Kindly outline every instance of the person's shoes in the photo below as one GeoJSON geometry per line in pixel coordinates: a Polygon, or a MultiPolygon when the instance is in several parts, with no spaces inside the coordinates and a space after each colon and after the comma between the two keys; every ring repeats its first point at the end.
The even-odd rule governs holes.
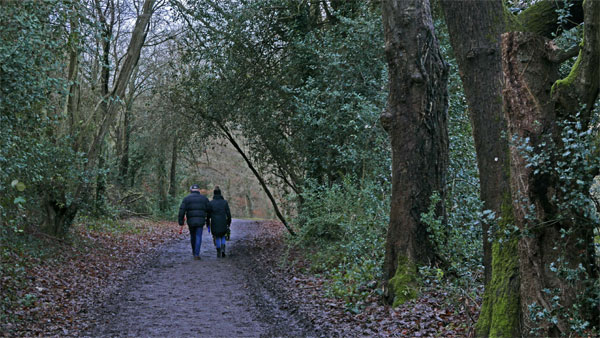
{"type": "Polygon", "coordinates": [[[220,258],[221,256],[221,248],[217,248],[217,258],[220,258]]]}
{"type": "Polygon", "coordinates": [[[201,260],[200,256],[194,256],[194,260],[201,260]]]}
{"type": "Polygon", "coordinates": [[[225,250],[225,245],[223,245],[221,249],[221,257],[226,257],[225,250]]]}

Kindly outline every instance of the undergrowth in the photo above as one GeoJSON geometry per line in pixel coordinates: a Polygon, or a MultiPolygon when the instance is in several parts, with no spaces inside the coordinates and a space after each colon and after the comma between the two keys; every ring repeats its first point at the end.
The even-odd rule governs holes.
{"type": "Polygon", "coordinates": [[[389,222],[389,197],[378,184],[367,182],[358,182],[348,178],[330,188],[313,185],[303,193],[303,204],[295,223],[300,230],[298,236],[290,240],[290,245],[300,248],[311,263],[307,271],[324,277],[332,281],[327,288],[327,295],[344,299],[349,310],[358,311],[357,304],[366,299],[368,295],[376,290],[377,281],[381,280],[385,241],[385,236],[389,222]]]}

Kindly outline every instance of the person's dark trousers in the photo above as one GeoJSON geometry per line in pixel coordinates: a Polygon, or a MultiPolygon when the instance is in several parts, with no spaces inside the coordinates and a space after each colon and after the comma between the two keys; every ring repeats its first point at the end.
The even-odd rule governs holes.
{"type": "Polygon", "coordinates": [[[202,239],[203,227],[199,226],[200,227],[194,227],[188,226],[190,234],[190,237],[193,254],[196,257],[198,257],[200,252],[201,245],[202,239]]]}

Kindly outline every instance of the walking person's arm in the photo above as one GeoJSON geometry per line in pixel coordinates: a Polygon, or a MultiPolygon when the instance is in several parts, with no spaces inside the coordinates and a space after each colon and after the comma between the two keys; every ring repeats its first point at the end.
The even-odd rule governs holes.
{"type": "Polygon", "coordinates": [[[211,231],[211,220],[212,208],[210,202],[207,202],[206,207],[206,226],[207,224],[208,233],[212,232],[211,231]]]}
{"type": "Polygon", "coordinates": [[[186,207],[186,203],[185,199],[184,199],[181,204],[179,210],[178,219],[178,223],[180,226],[180,233],[182,232],[183,226],[185,222],[186,207]]]}
{"type": "Polygon", "coordinates": [[[230,210],[229,206],[227,202],[225,202],[225,209],[226,213],[227,227],[229,228],[231,224],[232,219],[230,210]]]}

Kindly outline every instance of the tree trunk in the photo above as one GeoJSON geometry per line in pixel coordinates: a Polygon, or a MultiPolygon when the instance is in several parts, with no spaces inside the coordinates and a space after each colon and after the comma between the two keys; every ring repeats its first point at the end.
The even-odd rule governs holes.
{"type": "MultiPolygon", "coordinates": [[[[508,141],[504,135],[506,131],[506,121],[502,109],[502,78],[500,36],[505,31],[504,12],[502,1],[461,1],[443,0],[442,4],[450,36],[451,44],[460,70],[460,74],[468,104],[474,139],[480,178],[480,196],[485,208],[494,212],[497,217],[500,232],[512,219],[509,177],[508,141]]],[[[515,240],[494,243],[494,250],[488,236],[490,228],[488,223],[482,221],[485,296],[476,330],[479,336],[515,336],[517,327],[519,306],[518,260],[514,259],[516,247],[515,240]],[[500,301],[491,300],[496,296],[500,301]],[[496,258],[492,265],[493,254],[496,258]]]]}
{"type": "Polygon", "coordinates": [[[522,234],[519,240],[521,321],[522,335],[559,336],[569,336],[574,333],[570,322],[573,318],[572,307],[577,303],[579,315],[594,326],[599,327],[599,309],[586,301],[590,298],[597,300],[598,294],[589,294],[591,285],[598,280],[598,268],[595,264],[593,237],[594,222],[578,207],[561,204],[571,198],[569,194],[578,193],[584,195],[589,193],[591,178],[582,183],[565,180],[565,170],[546,170],[536,171],[537,164],[523,155],[523,145],[531,146],[535,154],[543,154],[550,166],[555,166],[567,156],[560,122],[566,119],[580,123],[583,130],[588,130],[592,106],[597,101],[600,84],[600,1],[586,1],[584,9],[585,13],[584,46],[568,78],[557,81],[560,56],[560,51],[548,40],[538,35],[519,32],[504,33],[502,44],[502,62],[505,82],[504,101],[509,134],[518,136],[518,142],[511,147],[511,179],[515,224],[522,234]],[[537,318],[531,315],[536,313],[547,311],[549,317],[537,318]],[[544,148],[550,143],[558,149],[552,152],[544,148]],[[564,271],[570,269],[573,279],[565,278],[564,271]],[[581,109],[581,104],[586,104],[586,108],[581,109]]]}
{"type": "MultiPolygon", "coordinates": [[[[62,237],[67,233],[69,226],[73,221],[77,212],[77,207],[71,203],[66,203],[66,190],[64,186],[56,187],[45,193],[45,197],[41,204],[45,214],[43,231],[58,237],[62,237]]],[[[79,13],[70,20],[71,26],[70,38],[71,42],[69,54],[68,75],[69,88],[65,104],[67,123],[66,129],[73,135],[78,118],[79,112],[79,84],[77,80],[79,68],[79,50],[81,42],[79,35],[79,13]]],[[[78,9],[74,4],[73,11],[77,13],[78,9]]],[[[73,146],[77,151],[77,141],[73,146]]]]}
{"type": "MultiPolygon", "coordinates": [[[[561,3],[550,1],[541,1],[534,4],[524,11],[517,17],[508,12],[500,0],[488,1],[459,1],[443,0],[442,3],[453,49],[455,54],[469,107],[477,156],[481,188],[480,195],[486,209],[494,211],[498,218],[498,228],[501,233],[505,226],[511,224],[513,219],[509,175],[508,141],[503,135],[506,131],[506,120],[502,111],[502,81],[500,35],[508,29],[524,30],[547,36],[559,31],[557,8],[561,3]]],[[[519,329],[519,277],[516,238],[508,239],[490,244],[488,237],[489,226],[483,222],[484,272],[486,288],[482,307],[476,330],[478,336],[516,336],[519,329]]],[[[570,11],[570,20],[561,28],[569,28],[583,20],[582,1],[574,1],[570,11]]]]}
{"type": "Polygon", "coordinates": [[[104,143],[102,147],[104,151],[101,152],[98,157],[98,166],[99,172],[96,177],[96,190],[94,206],[95,207],[95,211],[98,216],[102,214],[104,210],[105,205],[106,185],[106,172],[107,168],[106,157],[107,156],[106,152],[107,145],[104,143]]]}
{"type": "Polygon", "coordinates": [[[126,107],[124,111],[123,124],[123,131],[121,155],[119,163],[119,182],[122,187],[127,187],[129,180],[128,181],[129,173],[129,152],[131,132],[131,118],[132,112],[133,98],[130,98],[127,103],[126,107]]]}
{"type": "Polygon", "coordinates": [[[254,217],[254,213],[252,201],[251,197],[251,193],[250,191],[246,191],[245,195],[247,216],[251,218],[254,217]]]}
{"type": "MultiPolygon", "coordinates": [[[[500,216],[502,212],[502,204],[510,194],[508,170],[508,142],[502,135],[506,130],[506,122],[502,110],[501,81],[500,35],[504,32],[503,11],[502,1],[463,1],[443,0],[442,4],[450,36],[451,43],[460,71],[461,78],[468,103],[480,177],[480,195],[485,207],[500,216]]],[[[489,224],[482,222],[485,274],[485,284],[491,280],[491,245],[488,239],[489,224]]]]}
{"type": "Polygon", "coordinates": [[[171,161],[169,177],[170,182],[169,185],[169,195],[174,198],[177,196],[177,185],[176,174],[178,154],[179,137],[176,134],[173,139],[172,148],[171,161]]]}
{"type": "MultiPolygon", "coordinates": [[[[397,282],[403,279],[400,273],[415,274],[415,264],[431,264],[437,261],[435,250],[429,238],[428,226],[421,221],[421,214],[427,212],[432,194],[439,191],[443,200],[445,193],[445,176],[448,158],[447,113],[447,66],[442,59],[434,31],[428,0],[388,0],[383,2],[383,15],[386,55],[389,67],[389,84],[390,90],[386,110],[381,117],[382,124],[391,137],[392,149],[392,192],[390,222],[387,236],[384,269],[384,276],[387,282],[387,301],[396,303],[407,286],[397,282]]],[[[443,202],[438,207],[437,214],[445,218],[443,202]]]]}
{"type": "MultiPolygon", "coordinates": [[[[135,67],[130,80],[129,87],[128,97],[126,101],[125,109],[123,113],[122,140],[121,156],[119,162],[119,183],[123,188],[127,187],[130,181],[129,178],[130,173],[129,164],[129,151],[131,136],[131,122],[133,111],[133,107],[136,96],[135,80],[139,71],[139,67],[135,67]]],[[[129,187],[133,187],[132,183],[129,187]]]]}
{"type": "Polygon", "coordinates": [[[160,151],[157,158],[157,167],[156,171],[157,175],[157,190],[159,195],[158,198],[158,206],[160,211],[164,212],[168,210],[168,190],[167,171],[166,166],[167,162],[166,157],[164,151],[160,151]]]}

